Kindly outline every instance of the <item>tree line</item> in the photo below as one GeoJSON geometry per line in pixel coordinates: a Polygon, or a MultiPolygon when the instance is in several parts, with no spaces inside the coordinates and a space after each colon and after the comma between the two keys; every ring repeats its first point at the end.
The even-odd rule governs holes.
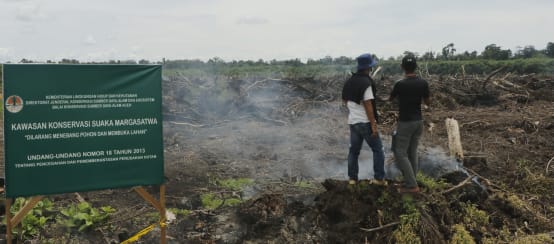
{"type": "MultiPolygon", "coordinates": [[[[380,60],[380,64],[386,73],[400,73],[401,71],[398,67],[400,61],[405,54],[412,54],[418,57],[420,65],[427,72],[435,74],[451,74],[461,72],[468,74],[483,74],[504,66],[507,72],[524,73],[543,73],[554,74],[554,43],[549,41],[544,49],[538,49],[531,45],[519,48],[514,53],[509,49],[505,49],[495,44],[486,45],[482,52],[472,51],[466,51],[458,53],[454,43],[450,43],[444,46],[440,52],[426,52],[421,55],[417,52],[407,51],[396,57],[382,58],[374,57],[380,60]]],[[[111,60],[103,62],[81,62],[76,59],[64,59],[57,61],[47,60],[46,63],[71,64],[161,64],[166,69],[196,69],[211,73],[230,73],[238,74],[242,72],[280,72],[284,69],[289,70],[304,70],[308,69],[315,73],[323,67],[340,72],[348,72],[356,63],[355,58],[343,56],[337,57],[326,56],[319,59],[309,59],[304,62],[300,59],[278,60],[274,59],[270,60],[236,60],[226,61],[216,56],[206,61],[198,59],[186,59],[170,60],[165,58],[160,61],[150,61],[145,59],[137,60],[111,60]]],[[[23,59],[18,63],[37,63],[36,61],[23,59]]]]}
{"type": "MultiPolygon", "coordinates": [[[[518,47],[514,53],[509,49],[503,49],[502,47],[495,44],[488,44],[481,53],[474,51],[471,52],[467,51],[460,53],[456,53],[456,49],[454,43],[450,43],[442,48],[441,52],[436,52],[428,51],[419,57],[423,60],[472,60],[476,59],[497,60],[522,59],[544,57],[554,58],[554,42],[549,42],[544,49],[536,49],[533,45],[529,45],[522,47],[518,47]]],[[[404,53],[412,53],[412,52],[407,51],[404,53]]],[[[417,53],[413,53],[418,56],[417,53]]]]}

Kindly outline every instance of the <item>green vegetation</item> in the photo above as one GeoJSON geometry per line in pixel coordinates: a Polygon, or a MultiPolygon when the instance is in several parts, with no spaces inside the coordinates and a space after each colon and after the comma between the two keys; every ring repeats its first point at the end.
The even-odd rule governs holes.
{"type": "Polygon", "coordinates": [[[521,233],[523,235],[519,236],[517,235],[513,236],[505,226],[498,237],[486,237],[482,239],[482,243],[485,244],[509,243],[514,244],[554,244],[554,239],[551,238],[549,234],[542,234],[528,235],[521,233]]]}
{"type": "MultiPolygon", "coordinates": [[[[46,198],[44,198],[35,205],[22,220],[20,224],[20,228],[16,227],[12,229],[13,236],[19,236],[20,240],[26,240],[37,239],[41,233],[52,227],[56,223],[69,228],[75,227],[81,232],[105,223],[111,213],[115,212],[114,208],[107,206],[98,209],[91,207],[89,203],[80,203],[76,205],[72,205],[64,209],[59,210],[55,208],[53,202],[46,198]]],[[[26,199],[27,198],[16,198],[10,209],[12,216],[19,212],[32,198],[26,199]]],[[[40,237],[41,243],[55,243],[49,240],[45,240],[40,237]]],[[[4,216],[3,223],[7,222],[4,216]]]]}
{"type": "MultiPolygon", "coordinates": [[[[495,44],[488,44],[481,52],[473,51],[466,51],[457,53],[454,43],[449,43],[439,52],[426,52],[420,55],[416,52],[406,51],[402,55],[387,58],[381,57],[379,63],[385,75],[401,74],[400,63],[402,57],[409,53],[416,55],[419,60],[419,69],[422,74],[462,74],[466,75],[477,74],[487,74],[503,66],[505,72],[510,72],[520,74],[531,73],[554,74],[554,43],[549,42],[544,49],[537,49],[533,46],[528,45],[513,51],[501,47],[495,44]]],[[[106,62],[95,62],[95,63],[118,64],[162,64],[164,68],[164,75],[203,78],[213,76],[224,76],[236,79],[244,79],[249,77],[290,79],[299,78],[313,78],[320,79],[340,75],[348,75],[353,69],[356,63],[355,58],[342,56],[334,58],[327,56],[319,59],[309,59],[304,62],[298,59],[282,60],[239,60],[225,61],[217,57],[204,61],[196,59],[192,60],[171,60],[163,59],[162,61],[154,62],[146,60],[110,60],[106,62]]],[[[47,60],[46,63],[80,64],[79,60],[71,59],[63,59],[58,62],[47,60]]],[[[19,63],[32,63],[37,61],[22,59],[19,63]]]]}
{"type": "MultiPolygon", "coordinates": [[[[256,63],[249,65],[241,65],[230,62],[217,64],[190,65],[186,65],[186,60],[168,61],[164,66],[164,75],[179,75],[187,77],[207,77],[215,75],[220,75],[237,79],[242,79],[250,77],[266,77],[285,79],[294,79],[310,77],[317,79],[324,79],[339,75],[348,76],[355,66],[355,61],[353,58],[350,64],[324,64],[316,62],[308,63],[301,63],[293,65],[287,65],[279,63],[273,64],[260,64],[256,63]]],[[[483,59],[459,60],[421,60],[419,63],[419,71],[423,74],[463,74],[468,75],[477,74],[477,75],[490,73],[495,70],[502,67],[504,72],[510,72],[520,74],[533,73],[554,74],[554,59],[545,57],[535,57],[526,59],[511,59],[505,60],[483,59]]],[[[378,63],[382,68],[382,73],[388,75],[401,74],[400,60],[383,60],[378,63]]]]}
{"type": "Polygon", "coordinates": [[[294,183],[294,186],[301,188],[304,188],[317,189],[317,188],[314,184],[313,182],[305,181],[298,181],[294,183]]]}
{"type": "Polygon", "coordinates": [[[524,236],[517,238],[514,239],[512,243],[515,244],[554,244],[554,239],[551,238],[549,234],[539,234],[537,235],[530,235],[524,236]]]}
{"type": "Polygon", "coordinates": [[[552,193],[548,186],[553,185],[554,183],[554,178],[548,176],[542,173],[532,173],[536,172],[533,167],[534,163],[532,161],[521,159],[517,161],[517,171],[520,172],[521,177],[517,178],[519,184],[517,184],[517,188],[525,192],[541,195],[552,193]]]}
{"type": "Polygon", "coordinates": [[[216,209],[223,206],[234,206],[239,204],[243,201],[239,198],[235,197],[226,198],[219,196],[216,195],[212,193],[205,193],[207,194],[202,194],[201,197],[202,205],[206,208],[212,210],[216,209]]]}
{"type": "Polygon", "coordinates": [[[217,180],[216,183],[217,185],[225,189],[236,191],[241,191],[244,187],[252,185],[254,182],[254,180],[249,178],[237,178],[239,179],[235,179],[217,180]]]}
{"type": "Polygon", "coordinates": [[[450,185],[442,179],[438,181],[429,176],[425,175],[420,172],[418,172],[416,176],[416,179],[418,183],[419,183],[430,191],[439,191],[445,189],[450,185]]]}
{"type": "MultiPolygon", "coordinates": [[[[26,239],[31,239],[37,236],[45,227],[47,222],[53,218],[53,204],[50,200],[46,199],[41,199],[35,206],[21,221],[21,232],[19,232],[19,228],[12,229],[12,233],[15,235],[19,235],[26,239]]],[[[20,198],[16,198],[13,204],[10,209],[10,214],[14,215],[30,201],[30,199],[20,198]]],[[[5,223],[6,220],[4,216],[3,222],[5,223]]]]}
{"type": "Polygon", "coordinates": [[[156,211],[151,211],[153,212],[147,212],[145,215],[146,218],[148,223],[154,222],[158,223],[156,222],[160,221],[160,212],[156,211]]]}
{"type": "MultiPolygon", "coordinates": [[[[268,64],[237,65],[232,63],[225,63],[217,64],[220,68],[214,69],[211,64],[197,65],[199,66],[177,65],[187,60],[180,60],[176,61],[168,61],[164,67],[164,75],[181,75],[187,77],[208,77],[211,75],[220,75],[230,77],[237,79],[243,79],[249,77],[256,77],[288,79],[311,77],[318,79],[323,79],[330,77],[339,75],[348,76],[355,66],[355,59],[349,65],[337,64],[301,63],[294,66],[289,66],[281,64],[272,65],[268,64]]],[[[419,63],[419,71],[423,74],[463,74],[468,75],[477,74],[477,75],[490,73],[495,70],[502,67],[504,72],[510,72],[519,74],[534,73],[554,74],[554,58],[537,57],[535,58],[502,60],[486,59],[458,60],[421,60],[419,63]]],[[[399,74],[402,72],[400,68],[400,60],[382,60],[379,64],[382,68],[382,73],[389,75],[399,74]]]]}
{"type": "Polygon", "coordinates": [[[463,203],[461,204],[463,211],[462,215],[461,217],[465,226],[472,230],[479,230],[483,232],[487,230],[482,228],[489,225],[489,218],[488,214],[484,211],[477,208],[478,207],[474,204],[468,203],[463,203]]]}
{"type": "Polygon", "coordinates": [[[420,236],[416,233],[419,227],[421,214],[418,210],[412,197],[405,195],[407,196],[403,196],[403,207],[405,214],[400,215],[400,224],[398,228],[393,232],[393,238],[396,243],[407,243],[411,244],[422,243],[420,236]]]}
{"type": "Polygon", "coordinates": [[[453,226],[453,231],[454,233],[451,240],[450,239],[450,244],[475,244],[474,240],[470,234],[464,227],[463,225],[457,224],[453,226]]]}
{"type": "Polygon", "coordinates": [[[109,218],[110,214],[115,212],[115,209],[109,206],[104,206],[99,209],[92,207],[88,202],[82,202],[76,205],[71,205],[65,209],[60,210],[61,216],[57,217],[57,222],[66,227],[71,228],[77,228],[80,232],[94,227],[104,223],[109,218]]]}
{"type": "Polygon", "coordinates": [[[387,191],[383,191],[381,195],[377,200],[377,203],[382,204],[384,204],[389,203],[391,198],[389,193],[387,191]]]}
{"type": "Polygon", "coordinates": [[[220,207],[227,206],[234,206],[244,202],[239,193],[246,187],[254,184],[253,179],[247,178],[238,178],[236,179],[226,179],[222,180],[216,179],[211,179],[211,184],[215,185],[218,188],[222,189],[222,191],[217,193],[210,192],[200,195],[203,207],[212,210],[220,207]]]}
{"type": "Polygon", "coordinates": [[[181,215],[181,216],[185,217],[189,215],[191,212],[191,211],[186,209],[172,208],[168,208],[167,210],[171,212],[177,216],[181,215]]]}

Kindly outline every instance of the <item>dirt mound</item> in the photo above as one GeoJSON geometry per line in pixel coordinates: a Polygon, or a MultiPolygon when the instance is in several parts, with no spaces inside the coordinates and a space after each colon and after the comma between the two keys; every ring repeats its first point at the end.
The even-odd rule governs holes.
{"type": "Polygon", "coordinates": [[[306,203],[292,199],[287,199],[284,195],[278,194],[263,195],[242,204],[238,211],[238,224],[246,226],[240,241],[247,243],[265,243],[269,242],[284,243],[301,242],[330,243],[406,243],[406,241],[419,241],[425,243],[445,243],[455,239],[468,241],[472,239],[478,241],[503,241],[494,237],[501,236],[501,232],[512,228],[517,229],[519,224],[524,224],[528,234],[542,233],[554,227],[525,206],[517,204],[517,197],[484,190],[476,183],[459,182],[460,171],[444,177],[453,181],[439,186],[424,185],[433,181],[419,182],[424,192],[417,194],[398,194],[394,185],[382,186],[372,185],[367,181],[362,181],[355,185],[350,185],[345,181],[327,179],[323,184],[325,191],[313,197],[313,202],[306,203]]]}

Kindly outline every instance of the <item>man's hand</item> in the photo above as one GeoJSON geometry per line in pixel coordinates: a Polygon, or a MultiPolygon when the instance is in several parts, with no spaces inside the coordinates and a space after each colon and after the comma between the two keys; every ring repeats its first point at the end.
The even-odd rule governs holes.
{"type": "Polygon", "coordinates": [[[378,132],[377,128],[376,123],[372,122],[374,123],[371,123],[371,128],[372,132],[371,136],[373,137],[377,137],[378,136],[378,132]]]}
{"type": "Polygon", "coordinates": [[[371,136],[373,137],[377,137],[378,135],[376,118],[375,118],[373,109],[372,100],[365,100],[367,101],[363,101],[363,105],[366,112],[366,116],[367,116],[369,121],[370,121],[372,133],[371,136]]]}

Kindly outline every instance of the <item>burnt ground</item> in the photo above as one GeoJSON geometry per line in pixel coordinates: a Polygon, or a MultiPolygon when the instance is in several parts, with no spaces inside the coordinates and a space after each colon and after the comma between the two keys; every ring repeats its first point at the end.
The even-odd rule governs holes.
{"type": "MultiPolygon", "coordinates": [[[[426,130],[420,149],[424,174],[436,177],[437,182],[421,176],[422,194],[401,196],[393,184],[399,180],[390,151],[390,134],[397,116],[395,105],[378,99],[382,119],[379,128],[387,154],[387,169],[390,185],[386,187],[370,185],[366,180],[355,186],[346,185],[346,161],[349,133],[346,123],[347,110],[341,105],[340,90],[346,76],[286,79],[250,78],[241,80],[222,77],[191,78],[175,73],[164,78],[164,120],[165,168],[167,183],[167,208],[186,210],[168,224],[169,243],[400,243],[419,240],[423,243],[442,243],[472,239],[479,243],[544,243],[552,240],[548,233],[554,232],[554,106],[554,82],[552,77],[503,74],[487,77],[426,77],[431,85],[433,104],[424,111],[426,130]],[[461,163],[447,156],[447,136],[443,120],[449,117],[458,119],[465,157],[461,163]],[[246,179],[249,183],[237,187],[224,184],[230,179],[246,179]],[[215,206],[205,199],[208,195],[217,200],[215,206]]],[[[79,194],[94,206],[110,205],[118,211],[106,223],[86,233],[65,230],[52,224],[35,239],[79,243],[107,243],[121,241],[156,221],[155,211],[131,189],[117,189],[79,194]]],[[[365,145],[361,155],[360,178],[371,178],[371,153],[365,145]]],[[[378,98],[386,97],[396,77],[380,76],[378,80],[378,98]]],[[[77,202],[73,194],[51,196],[58,206],[77,202]]],[[[160,231],[156,229],[140,239],[137,243],[156,243],[160,231]]]]}

